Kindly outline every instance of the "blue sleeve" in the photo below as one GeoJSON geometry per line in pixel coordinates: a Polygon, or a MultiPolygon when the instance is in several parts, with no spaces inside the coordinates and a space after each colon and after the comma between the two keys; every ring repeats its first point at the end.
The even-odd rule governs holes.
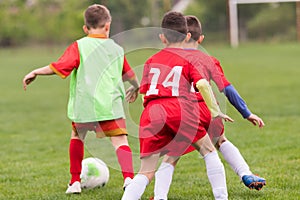
{"type": "Polygon", "coordinates": [[[244,118],[248,118],[251,114],[250,110],[248,109],[246,104],[244,100],[241,97],[234,87],[231,85],[229,85],[225,87],[223,91],[226,96],[231,104],[235,107],[244,118]]]}

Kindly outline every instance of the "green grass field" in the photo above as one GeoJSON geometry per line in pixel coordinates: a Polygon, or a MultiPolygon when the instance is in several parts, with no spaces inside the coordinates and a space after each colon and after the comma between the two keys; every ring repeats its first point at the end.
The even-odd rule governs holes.
{"type": "MultiPolygon", "coordinates": [[[[17,199],[21,200],[28,199],[102,199],[113,200],[120,199],[122,195],[122,177],[115,160],[114,153],[107,140],[95,140],[91,133],[87,139],[85,157],[96,156],[104,160],[110,167],[110,181],[104,188],[85,191],[80,195],[66,196],[65,192],[69,177],[69,164],[68,149],[70,133],[70,122],[66,116],[66,107],[68,95],[68,80],[63,80],[55,76],[49,77],[40,77],[31,85],[25,93],[22,89],[22,79],[25,74],[36,67],[41,67],[56,59],[64,50],[55,47],[47,48],[29,48],[0,50],[1,69],[0,78],[0,90],[2,94],[0,100],[1,109],[0,116],[0,159],[0,200],[17,199]]],[[[226,123],[226,135],[240,150],[253,172],[267,178],[267,186],[260,191],[252,191],[245,187],[231,169],[228,164],[224,163],[226,171],[229,199],[286,200],[300,199],[300,111],[299,100],[300,48],[299,44],[245,44],[236,49],[225,46],[211,46],[206,49],[220,60],[227,77],[245,99],[250,109],[264,119],[266,126],[261,130],[253,126],[239,115],[231,106],[227,104],[227,113],[236,120],[233,124],[226,123]]],[[[186,199],[213,199],[211,189],[206,175],[204,161],[194,152],[181,158],[175,173],[172,186],[169,195],[169,200],[186,199]]],[[[140,99],[133,104],[125,106],[128,114],[128,129],[130,133],[130,143],[134,151],[135,161],[135,168],[138,169],[138,153],[137,126],[140,112],[142,108],[140,99]]],[[[128,53],[129,62],[133,66],[140,66],[153,51],[147,50],[128,53]]],[[[153,193],[153,182],[147,189],[142,199],[147,200],[153,193]]]]}

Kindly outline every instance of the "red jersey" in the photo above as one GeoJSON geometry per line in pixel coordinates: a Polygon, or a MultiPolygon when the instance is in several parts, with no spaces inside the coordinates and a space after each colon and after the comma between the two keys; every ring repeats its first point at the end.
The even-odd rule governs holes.
{"type": "MultiPolygon", "coordinates": [[[[198,50],[195,50],[189,49],[190,54],[188,58],[193,66],[194,65],[198,70],[201,75],[204,78],[208,81],[213,81],[216,85],[218,88],[221,93],[225,87],[229,85],[230,85],[230,83],[226,78],[225,76],[222,68],[219,61],[215,58],[204,53],[198,50]]],[[[203,98],[199,92],[196,92],[198,101],[203,101],[203,98]]]]}
{"type": "MultiPolygon", "coordinates": [[[[221,77],[223,84],[218,86],[220,92],[226,87],[231,84],[227,79],[228,78],[226,78],[220,63],[219,60],[218,61],[215,57],[211,56],[211,58],[213,61],[215,65],[214,64],[216,71],[217,69],[221,77]]],[[[214,82],[214,80],[211,76],[211,80],[213,80],[214,82]]]]}
{"type": "Polygon", "coordinates": [[[165,48],[154,55],[147,60],[144,66],[143,76],[141,82],[140,93],[145,94],[144,101],[144,107],[151,100],[159,98],[168,98],[177,97],[190,98],[191,94],[190,90],[192,82],[196,82],[202,78],[201,74],[196,70],[195,70],[193,65],[185,58],[188,54],[187,50],[176,48],[165,48]]]}

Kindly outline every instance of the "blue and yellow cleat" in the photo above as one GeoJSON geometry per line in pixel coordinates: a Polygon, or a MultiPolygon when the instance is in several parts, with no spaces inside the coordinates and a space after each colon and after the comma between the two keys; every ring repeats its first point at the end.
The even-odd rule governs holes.
{"type": "Polygon", "coordinates": [[[261,190],[264,185],[266,185],[266,180],[264,178],[251,174],[253,175],[244,175],[242,178],[243,183],[249,188],[252,189],[261,190]]]}

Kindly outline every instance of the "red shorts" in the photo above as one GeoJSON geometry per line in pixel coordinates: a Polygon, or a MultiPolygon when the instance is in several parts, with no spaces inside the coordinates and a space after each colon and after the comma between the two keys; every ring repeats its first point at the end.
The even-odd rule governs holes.
{"type": "Polygon", "coordinates": [[[123,135],[127,135],[127,133],[125,119],[122,118],[118,119],[110,120],[94,122],[80,123],[76,123],[72,122],[72,128],[77,134],[80,133],[87,133],[87,131],[93,131],[95,132],[97,137],[99,138],[107,136],[109,137],[114,136],[123,135]]]}
{"type": "Polygon", "coordinates": [[[206,132],[204,128],[200,125],[198,104],[192,102],[182,98],[159,98],[161,99],[151,100],[146,106],[141,116],[139,133],[140,143],[140,149],[141,157],[148,156],[152,154],[160,153],[162,155],[171,151],[174,155],[178,156],[182,155],[191,144],[205,136],[206,132]],[[179,148],[175,148],[179,142],[182,144],[179,148]]]}
{"type": "MultiPolygon", "coordinates": [[[[198,104],[200,110],[199,111],[200,116],[199,116],[201,124],[205,129],[210,137],[210,139],[212,139],[216,137],[220,137],[224,132],[224,127],[222,119],[220,118],[211,119],[211,114],[205,102],[203,101],[199,101],[198,104]]],[[[186,154],[195,150],[196,149],[192,146],[191,146],[183,153],[186,154]]],[[[170,152],[170,153],[167,154],[170,156],[174,155],[170,152]]],[[[180,144],[180,143],[177,145],[182,145],[184,146],[186,144],[180,144]]],[[[197,141],[192,141],[195,142],[197,141]]]]}
{"type": "Polygon", "coordinates": [[[220,117],[212,119],[208,130],[208,133],[211,139],[220,137],[220,136],[224,134],[224,126],[222,118],[218,118],[220,117]]]}

